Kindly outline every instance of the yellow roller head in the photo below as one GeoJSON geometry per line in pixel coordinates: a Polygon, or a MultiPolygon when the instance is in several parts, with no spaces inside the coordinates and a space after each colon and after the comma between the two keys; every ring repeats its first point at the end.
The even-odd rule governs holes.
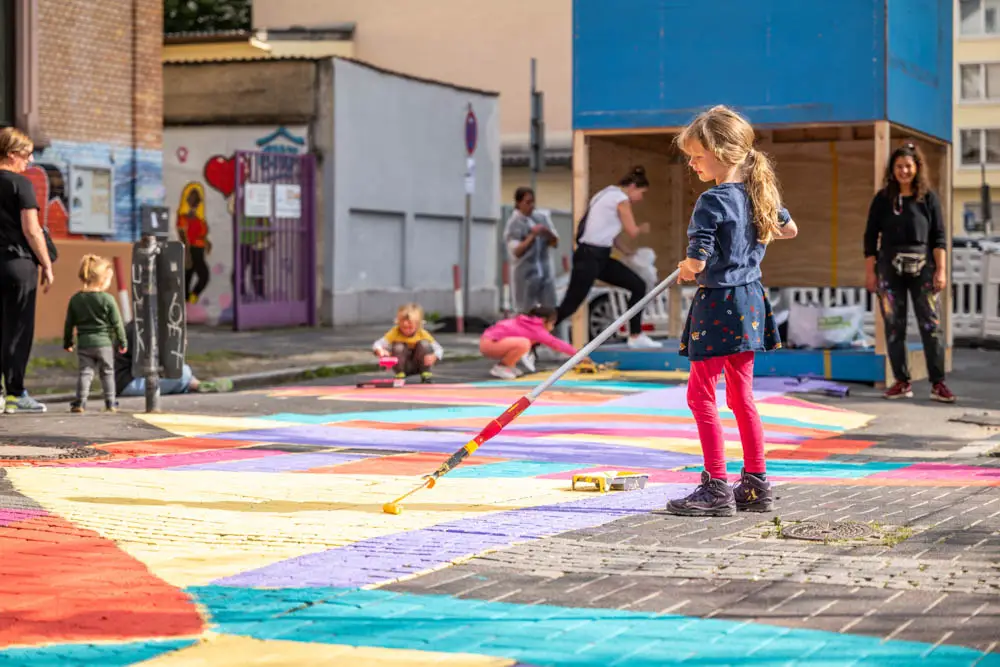
{"type": "Polygon", "coordinates": [[[382,509],[384,513],[396,515],[400,514],[403,508],[395,503],[390,502],[383,505],[382,509]]]}

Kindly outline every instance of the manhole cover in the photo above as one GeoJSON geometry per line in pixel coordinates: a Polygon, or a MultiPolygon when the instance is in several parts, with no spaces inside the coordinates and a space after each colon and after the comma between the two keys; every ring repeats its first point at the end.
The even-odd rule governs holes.
{"type": "Polygon", "coordinates": [[[788,539],[796,539],[821,542],[830,541],[863,539],[872,536],[874,532],[869,525],[857,522],[813,522],[807,521],[784,526],[781,531],[781,537],[788,539]]]}

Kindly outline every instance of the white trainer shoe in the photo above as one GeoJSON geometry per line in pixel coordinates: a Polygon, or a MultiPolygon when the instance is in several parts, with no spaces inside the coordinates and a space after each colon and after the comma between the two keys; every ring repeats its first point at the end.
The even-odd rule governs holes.
{"type": "Polygon", "coordinates": [[[521,357],[520,362],[524,367],[527,371],[532,373],[536,372],[536,360],[535,356],[532,351],[529,350],[525,355],[521,357]]]}
{"type": "Polygon", "coordinates": [[[628,347],[631,349],[658,349],[663,347],[662,343],[656,341],[652,339],[644,333],[628,338],[628,347]]]}
{"type": "Polygon", "coordinates": [[[513,368],[500,364],[498,364],[491,368],[490,373],[493,376],[501,379],[510,380],[515,380],[518,376],[518,372],[513,368]]]}

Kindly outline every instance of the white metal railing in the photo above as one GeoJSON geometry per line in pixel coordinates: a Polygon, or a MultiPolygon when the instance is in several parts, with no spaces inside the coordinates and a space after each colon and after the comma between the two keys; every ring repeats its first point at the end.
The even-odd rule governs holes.
{"type": "MultiPolygon", "coordinates": [[[[985,252],[977,248],[953,248],[952,253],[952,324],[954,336],[967,339],[1000,338],[1000,250],[985,252]]],[[[864,329],[866,336],[875,337],[874,297],[863,288],[852,287],[828,288],[784,288],[772,290],[772,302],[777,310],[785,310],[789,303],[829,307],[863,305],[865,310],[864,329]]],[[[644,322],[653,325],[655,332],[666,332],[669,327],[669,291],[663,293],[648,306],[644,313],[644,322]]],[[[608,294],[612,312],[615,318],[627,309],[627,292],[613,287],[608,294]]],[[[681,317],[685,319],[696,288],[684,287],[681,291],[681,317]]],[[[911,307],[908,314],[909,330],[916,331],[916,321],[911,307]]]]}

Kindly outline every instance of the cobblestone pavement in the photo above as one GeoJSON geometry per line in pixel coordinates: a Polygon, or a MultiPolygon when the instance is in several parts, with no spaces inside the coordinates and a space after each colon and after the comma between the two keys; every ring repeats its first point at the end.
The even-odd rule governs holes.
{"type": "MultiPolygon", "coordinates": [[[[660,512],[667,498],[688,492],[697,480],[701,451],[684,400],[683,376],[671,373],[573,377],[544,395],[529,411],[434,488],[412,496],[399,516],[383,514],[381,504],[408,490],[532,384],[485,382],[484,362],[441,367],[438,384],[390,390],[357,390],[353,378],[226,395],[164,397],[164,414],[11,416],[0,419],[0,601],[0,665],[644,665],[1000,665],[1000,460],[986,456],[996,435],[983,427],[952,421],[970,408],[874,402],[870,391],[856,388],[846,401],[791,394],[762,383],[758,392],[777,511],[719,519],[678,518],[660,512]],[[646,489],[624,493],[569,489],[573,473],[626,468],[649,475],[646,489]],[[796,538],[812,522],[831,523],[854,532],[815,541],[796,538]]],[[[965,380],[956,381],[979,413],[1000,407],[979,360],[970,358],[965,380]]],[[[726,420],[730,474],[739,472],[739,444],[734,425],[726,420]]]]}

